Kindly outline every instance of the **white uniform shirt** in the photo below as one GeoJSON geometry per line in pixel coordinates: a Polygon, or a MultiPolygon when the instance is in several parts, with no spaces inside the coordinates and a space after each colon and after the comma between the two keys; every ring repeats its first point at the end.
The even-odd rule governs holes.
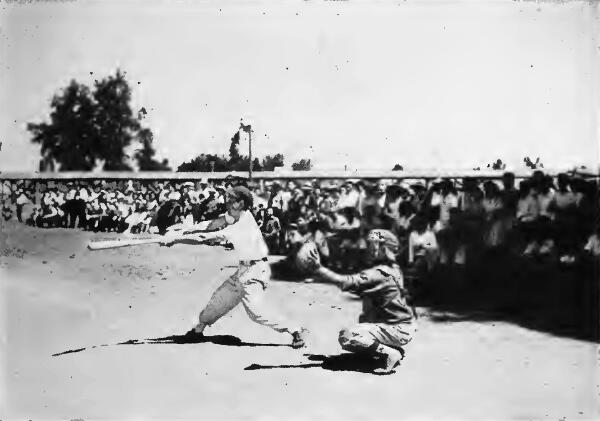
{"type": "Polygon", "coordinates": [[[268,248],[265,242],[262,234],[251,212],[247,211],[243,211],[238,221],[215,233],[224,235],[233,246],[236,254],[239,260],[259,260],[268,256],[268,248]]]}

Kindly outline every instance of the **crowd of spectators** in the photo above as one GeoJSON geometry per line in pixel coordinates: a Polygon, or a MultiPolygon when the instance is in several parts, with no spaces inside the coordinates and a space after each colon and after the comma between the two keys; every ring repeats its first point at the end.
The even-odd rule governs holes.
{"type": "MultiPolygon", "coordinates": [[[[483,252],[516,254],[533,258],[555,259],[565,265],[574,264],[583,254],[600,255],[599,224],[600,201],[597,181],[561,173],[555,178],[536,170],[530,178],[517,180],[512,173],[505,173],[501,179],[484,181],[473,178],[425,180],[409,180],[273,181],[254,182],[249,186],[255,194],[253,213],[272,253],[293,255],[306,241],[315,241],[324,263],[339,270],[354,271],[365,263],[366,250],[365,235],[370,229],[383,228],[396,232],[401,244],[400,264],[424,276],[440,265],[464,265],[477,258],[483,252]]],[[[14,218],[23,223],[42,228],[58,227],[79,228],[92,231],[142,233],[164,233],[169,226],[178,223],[192,223],[213,218],[225,211],[225,192],[232,185],[245,180],[155,181],[137,180],[82,180],[64,181],[28,180],[3,180],[2,185],[2,220],[14,218]]]]}

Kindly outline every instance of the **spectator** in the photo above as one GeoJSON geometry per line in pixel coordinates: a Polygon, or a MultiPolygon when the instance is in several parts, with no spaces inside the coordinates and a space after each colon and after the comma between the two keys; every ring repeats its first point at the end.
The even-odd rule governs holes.
{"type": "Polygon", "coordinates": [[[417,273],[421,275],[431,272],[433,269],[438,257],[438,247],[436,237],[432,230],[428,226],[425,215],[417,215],[414,219],[412,232],[410,232],[408,246],[408,264],[416,269],[417,273]]]}
{"type": "Polygon", "coordinates": [[[531,181],[523,180],[519,186],[519,198],[517,205],[516,217],[521,237],[525,247],[523,251],[523,256],[529,256],[537,252],[539,248],[538,237],[538,218],[540,213],[539,204],[537,197],[537,192],[531,181]]]}

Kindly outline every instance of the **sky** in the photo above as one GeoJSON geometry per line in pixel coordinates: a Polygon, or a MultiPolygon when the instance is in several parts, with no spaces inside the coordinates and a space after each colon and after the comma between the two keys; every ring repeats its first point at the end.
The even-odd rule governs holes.
{"type": "Polygon", "coordinates": [[[514,169],[523,168],[523,156],[540,157],[547,168],[577,165],[597,166],[599,161],[600,50],[598,2],[474,1],[289,1],[96,1],[0,3],[0,169],[4,171],[35,171],[39,160],[39,146],[31,144],[25,124],[47,119],[50,98],[73,79],[91,86],[94,80],[124,69],[133,91],[132,106],[149,111],[145,123],[154,131],[157,154],[175,166],[202,153],[227,153],[230,139],[242,118],[253,125],[253,155],[284,153],[287,167],[300,158],[310,158],[317,168],[391,169],[396,162],[407,168],[473,168],[501,159],[514,169]]]}

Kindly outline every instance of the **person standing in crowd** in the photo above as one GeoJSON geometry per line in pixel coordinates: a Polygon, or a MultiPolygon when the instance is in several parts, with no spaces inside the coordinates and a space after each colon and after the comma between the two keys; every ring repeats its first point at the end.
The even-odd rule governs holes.
{"type": "Polygon", "coordinates": [[[338,201],[337,208],[338,209],[350,208],[359,209],[359,204],[360,194],[356,185],[356,184],[349,180],[344,183],[342,193],[338,201]]]}
{"type": "Polygon", "coordinates": [[[506,240],[506,229],[503,216],[503,204],[499,186],[493,181],[489,180],[484,183],[484,197],[482,201],[482,205],[484,213],[483,242],[486,248],[491,249],[497,249],[503,246],[506,240]]]}
{"type": "Polygon", "coordinates": [[[576,228],[577,224],[577,210],[575,194],[570,190],[570,180],[568,175],[564,173],[559,173],[557,179],[557,189],[549,205],[549,210],[555,215],[554,226],[554,232],[560,261],[566,263],[574,261],[577,248],[576,228]]]}
{"type": "Polygon", "coordinates": [[[519,199],[517,203],[516,217],[521,237],[525,247],[522,253],[525,256],[529,256],[537,252],[539,248],[538,235],[539,202],[537,198],[537,192],[531,180],[522,180],[519,186],[519,199]]]}
{"type": "Polygon", "coordinates": [[[482,240],[481,232],[483,227],[484,211],[482,204],[483,198],[483,193],[478,185],[478,180],[473,178],[466,178],[463,182],[463,190],[460,195],[458,208],[460,217],[460,222],[458,227],[456,227],[456,231],[459,235],[459,244],[457,252],[460,261],[464,263],[468,258],[472,258],[474,254],[481,250],[482,240]]]}
{"type": "Polygon", "coordinates": [[[16,206],[16,214],[18,222],[23,222],[23,210],[25,206],[31,203],[31,202],[23,186],[20,186],[16,192],[16,198],[15,202],[16,206]]]}
{"type": "Polygon", "coordinates": [[[445,264],[451,263],[464,264],[464,255],[457,253],[460,239],[457,230],[459,221],[456,217],[458,214],[458,196],[451,180],[443,180],[440,184],[439,195],[432,196],[432,208],[439,207],[439,217],[434,226],[434,230],[438,237],[440,252],[440,263],[445,264]],[[433,200],[439,198],[439,203],[433,200]],[[455,217],[451,219],[451,215],[455,215],[455,217]]]}
{"type": "Polygon", "coordinates": [[[538,239],[540,246],[538,253],[541,256],[548,255],[553,252],[555,243],[554,238],[553,225],[555,216],[551,205],[554,195],[554,188],[552,176],[544,176],[540,183],[537,197],[539,205],[538,230],[538,239]]]}
{"type": "Polygon", "coordinates": [[[422,214],[417,214],[413,220],[412,229],[409,235],[408,244],[408,264],[415,268],[418,276],[422,276],[432,271],[438,258],[438,248],[436,236],[428,226],[426,217],[422,214]]]}
{"type": "Polygon", "coordinates": [[[263,233],[265,240],[270,252],[277,255],[280,251],[280,245],[279,241],[281,234],[281,223],[278,217],[273,214],[273,209],[271,208],[267,210],[267,215],[263,233]]]}
{"type": "Polygon", "coordinates": [[[391,184],[385,190],[385,199],[382,211],[382,228],[390,230],[397,234],[400,215],[399,214],[399,207],[402,202],[402,189],[399,185],[391,184]]]}

